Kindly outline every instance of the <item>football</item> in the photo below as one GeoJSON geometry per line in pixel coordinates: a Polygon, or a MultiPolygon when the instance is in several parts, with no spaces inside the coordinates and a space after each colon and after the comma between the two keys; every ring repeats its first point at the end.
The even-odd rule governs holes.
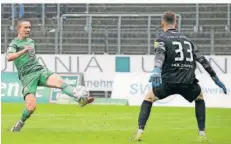
{"type": "Polygon", "coordinates": [[[84,99],[89,97],[90,95],[89,91],[85,86],[80,85],[76,86],[76,87],[73,92],[75,96],[84,98],[84,99]]]}

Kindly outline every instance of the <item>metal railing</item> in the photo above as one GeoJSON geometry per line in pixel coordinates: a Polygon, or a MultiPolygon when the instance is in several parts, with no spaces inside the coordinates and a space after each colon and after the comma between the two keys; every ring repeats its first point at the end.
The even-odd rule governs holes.
{"type": "MultiPolygon", "coordinates": [[[[63,42],[63,36],[62,38],[63,30],[63,17],[73,16],[77,17],[79,16],[83,16],[87,17],[86,21],[87,25],[86,24],[88,35],[88,53],[91,54],[92,48],[91,38],[92,32],[91,22],[93,17],[107,17],[114,16],[118,18],[117,29],[118,34],[117,41],[117,53],[120,54],[121,52],[121,19],[125,16],[137,17],[140,16],[147,16],[148,25],[147,26],[147,34],[148,32],[147,41],[148,39],[147,46],[147,53],[150,54],[151,44],[151,31],[150,33],[152,17],[154,15],[140,14],[114,14],[108,15],[110,14],[88,14],[88,11],[89,13],[91,7],[89,6],[92,4],[87,4],[86,7],[86,14],[80,14],[82,15],[76,14],[72,15],[68,14],[65,14],[60,17],[60,6],[58,3],[57,8],[57,22],[55,34],[55,53],[60,53],[60,55],[63,51],[63,46],[62,48],[63,42]]],[[[197,32],[199,30],[198,29],[200,25],[200,20],[199,9],[201,5],[196,3],[195,7],[196,7],[195,28],[197,32]]],[[[42,11],[41,15],[42,23],[41,28],[43,32],[45,29],[45,15],[46,17],[45,10],[45,4],[42,4],[42,11]]],[[[216,48],[214,44],[214,35],[214,31],[215,30],[211,29],[211,49],[210,54],[214,54],[216,48]]],[[[227,4],[227,32],[231,31],[230,30],[230,4],[227,4]]],[[[8,34],[8,30],[4,30],[4,46],[5,44],[4,50],[5,52],[6,46],[7,48],[6,43],[10,42],[7,39],[8,34]]],[[[15,18],[13,12],[12,14],[12,19],[11,24],[14,31],[15,22],[15,18]]],[[[107,50],[109,44],[107,43],[108,39],[108,32],[106,28],[107,34],[106,32],[105,35],[106,46],[105,47],[107,50]]],[[[11,6],[12,12],[14,8],[14,3],[11,6]]],[[[181,27],[181,21],[180,19],[179,27],[180,29],[181,27]]],[[[161,16],[161,14],[157,14],[157,16],[161,16]]],[[[181,18],[180,14],[178,16],[181,18]]]]}
{"type": "MultiPolygon", "coordinates": [[[[210,32],[185,32],[185,35],[193,41],[201,51],[205,54],[216,55],[214,54],[230,55],[231,53],[231,32],[215,32],[212,28],[210,32]],[[219,48],[224,48],[222,49],[219,48]]],[[[51,53],[58,54],[55,45],[55,41],[56,43],[55,37],[59,37],[57,33],[53,33],[45,32],[44,33],[40,31],[33,31],[32,33],[32,37],[36,42],[37,47],[36,52],[41,54],[41,53],[45,54],[46,53],[53,54],[51,53]],[[36,36],[34,35],[40,33],[38,32],[43,33],[38,37],[33,37],[36,36]]],[[[15,32],[9,31],[7,26],[2,31],[2,43],[1,52],[4,53],[7,51],[8,46],[10,42],[14,37],[15,36],[15,32]]],[[[109,41],[110,38],[109,35],[116,32],[117,34],[117,31],[111,30],[101,31],[105,34],[101,36],[102,40],[102,41],[105,45],[104,49],[101,49],[103,54],[104,53],[112,54],[112,45],[109,41]]],[[[128,32],[127,39],[128,43],[132,43],[134,41],[133,36],[131,35],[135,35],[139,34],[139,32],[134,31],[132,32],[128,32]]],[[[141,46],[146,47],[144,51],[148,51],[148,43],[142,41],[141,46]]],[[[139,52],[134,49],[135,50],[129,54],[136,54],[134,53],[140,54],[139,52]]],[[[74,50],[72,54],[78,54],[78,50],[74,49],[74,50]]],[[[124,51],[124,45],[126,43],[121,43],[122,50],[124,51]]],[[[118,51],[117,43],[116,45],[113,49],[114,50],[118,51]]],[[[79,37],[79,39],[83,39],[87,38],[88,40],[88,36],[86,37],[79,37]]],[[[78,45],[74,46],[77,48],[81,47],[81,43],[78,45]]],[[[144,31],[140,33],[149,33],[147,32],[149,31],[144,31]]],[[[139,40],[139,37],[135,39],[139,40]]],[[[88,51],[87,47],[85,51],[88,51]]],[[[70,45],[73,45],[71,42],[70,45]]],[[[63,54],[65,53],[61,53],[59,54],[63,54]]],[[[68,39],[67,36],[66,39],[68,39]]],[[[154,40],[153,38],[152,41],[154,40]]],[[[127,53],[129,52],[128,50],[127,53]]]]}
{"type": "MultiPolygon", "coordinates": [[[[200,4],[195,4],[196,11],[195,24],[195,30],[197,31],[199,27],[199,23],[200,19],[199,12],[200,4]]],[[[42,15],[41,19],[42,23],[41,28],[42,26],[42,30],[44,30],[45,24],[45,15],[46,17],[45,8],[46,10],[45,4],[41,4],[42,6],[41,17],[42,15]]],[[[231,12],[230,7],[230,3],[228,3],[227,6],[227,26],[229,32],[230,30],[230,10],[231,12]]],[[[12,4],[11,7],[12,14],[11,15],[12,19],[11,20],[12,29],[14,29],[15,23],[15,14],[14,16],[13,12],[15,9],[15,4],[12,4]]],[[[86,12],[89,12],[91,7],[88,5],[92,5],[90,4],[86,4],[86,12]]],[[[57,4],[57,12],[58,14],[58,9],[60,9],[60,4],[57,4]]],[[[25,12],[26,14],[26,11],[25,12]]]]}
{"type": "MultiPolygon", "coordinates": [[[[59,25],[59,29],[58,31],[60,32],[59,43],[60,41],[59,48],[59,53],[61,54],[63,50],[63,18],[74,17],[87,17],[85,18],[89,20],[87,22],[88,40],[88,54],[91,54],[91,42],[92,24],[92,17],[117,17],[118,19],[117,30],[118,34],[117,41],[117,54],[121,54],[121,19],[124,17],[147,17],[148,23],[147,27],[148,37],[148,54],[150,54],[151,48],[150,42],[151,40],[151,23],[152,17],[156,16],[161,18],[162,14],[63,14],[61,17],[61,19],[59,25]]],[[[178,20],[178,31],[180,31],[181,25],[181,15],[177,14],[178,20]]]]}
{"type": "Polygon", "coordinates": [[[230,16],[231,18],[230,12],[231,14],[230,7],[230,3],[228,3],[227,8],[227,23],[228,31],[230,31],[230,26],[231,28],[230,22],[231,20],[230,16]]]}

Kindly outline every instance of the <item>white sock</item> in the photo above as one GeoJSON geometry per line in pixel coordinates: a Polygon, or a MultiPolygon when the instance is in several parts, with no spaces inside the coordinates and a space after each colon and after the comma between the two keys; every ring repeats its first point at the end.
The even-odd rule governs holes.
{"type": "Polygon", "coordinates": [[[205,134],[206,136],[205,131],[199,131],[199,135],[201,136],[205,136],[205,134]]]}
{"type": "Polygon", "coordinates": [[[138,133],[144,133],[144,130],[140,129],[138,129],[138,133]]]}

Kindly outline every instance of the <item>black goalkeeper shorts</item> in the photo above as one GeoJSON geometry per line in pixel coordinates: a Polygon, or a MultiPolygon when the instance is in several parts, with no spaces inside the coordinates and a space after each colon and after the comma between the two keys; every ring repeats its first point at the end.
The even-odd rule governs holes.
{"type": "Polygon", "coordinates": [[[153,88],[153,92],[157,98],[158,97],[159,99],[163,99],[169,96],[174,94],[178,94],[182,96],[187,100],[190,102],[192,102],[199,96],[201,92],[201,88],[199,84],[196,82],[192,84],[182,84],[166,83],[162,83],[159,87],[153,88]]]}

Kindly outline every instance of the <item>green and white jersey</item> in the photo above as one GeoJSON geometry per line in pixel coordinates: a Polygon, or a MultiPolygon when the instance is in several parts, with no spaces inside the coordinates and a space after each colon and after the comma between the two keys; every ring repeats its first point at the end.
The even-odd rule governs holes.
{"type": "Polygon", "coordinates": [[[7,54],[12,53],[14,53],[22,50],[27,47],[32,47],[33,49],[29,51],[28,51],[24,54],[19,57],[15,60],[14,59],[14,63],[17,69],[19,77],[20,78],[30,73],[38,71],[44,68],[38,61],[36,58],[35,51],[35,41],[30,38],[23,39],[21,40],[17,38],[16,38],[10,42],[7,54]]]}

